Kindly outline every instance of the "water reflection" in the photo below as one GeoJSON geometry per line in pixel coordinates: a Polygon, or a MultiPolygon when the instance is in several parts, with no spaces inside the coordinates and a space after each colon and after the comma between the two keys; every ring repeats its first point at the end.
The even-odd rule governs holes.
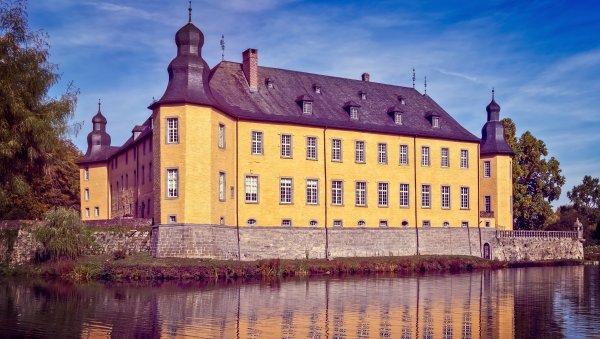
{"type": "Polygon", "coordinates": [[[159,287],[127,285],[106,286],[99,284],[72,286],[56,282],[28,282],[9,280],[2,282],[0,290],[0,337],[128,337],[268,338],[498,338],[555,336],[600,336],[600,283],[598,266],[575,266],[568,267],[514,269],[455,275],[408,277],[357,277],[242,284],[234,283],[224,286],[212,286],[205,283],[190,283],[186,285],[166,283],[159,287]]]}

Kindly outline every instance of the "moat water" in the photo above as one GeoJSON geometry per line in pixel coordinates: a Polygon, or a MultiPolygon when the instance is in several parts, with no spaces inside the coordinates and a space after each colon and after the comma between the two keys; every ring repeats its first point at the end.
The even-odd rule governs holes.
{"type": "Polygon", "coordinates": [[[508,269],[460,274],[428,275],[405,277],[383,276],[360,276],[219,284],[203,283],[117,284],[107,285],[99,283],[70,285],[65,282],[0,279],[0,338],[38,337],[43,338],[153,338],[157,337],[222,338],[561,338],[577,338],[600,337],[600,265],[576,266],[508,269]]]}

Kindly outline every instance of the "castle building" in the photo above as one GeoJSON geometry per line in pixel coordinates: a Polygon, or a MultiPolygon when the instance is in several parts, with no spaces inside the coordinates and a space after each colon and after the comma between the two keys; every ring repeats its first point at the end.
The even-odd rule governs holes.
{"type": "Polygon", "coordinates": [[[211,69],[202,57],[203,34],[190,20],[176,34],[177,55],[168,66],[169,81],[162,97],[148,106],[152,113],[149,119],[132,129],[132,136],[120,147],[111,146],[111,139],[106,130],[107,120],[100,111],[92,118],[93,128],[88,137],[88,150],[80,161],[82,220],[92,220],[131,217],[152,219],[157,231],[162,227],[301,228],[450,228],[473,227],[512,230],[512,151],[506,142],[499,116],[500,107],[493,99],[487,107],[487,119],[480,139],[466,130],[429,96],[412,88],[371,82],[367,72],[358,80],[259,66],[257,49],[243,51],[241,63],[222,61],[211,69]]]}

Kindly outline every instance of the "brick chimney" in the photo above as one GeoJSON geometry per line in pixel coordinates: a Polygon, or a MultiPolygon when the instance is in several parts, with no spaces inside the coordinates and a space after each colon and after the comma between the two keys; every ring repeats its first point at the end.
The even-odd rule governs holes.
{"type": "Polygon", "coordinates": [[[257,49],[250,48],[243,52],[243,61],[242,68],[247,81],[251,92],[256,92],[258,87],[258,53],[257,49]]]}
{"type": "Polygon", "coordinates": [[[363,73],[362,76],[362,81],[368,82],[370,81],[370,77],[369,73],[363,73]]]}

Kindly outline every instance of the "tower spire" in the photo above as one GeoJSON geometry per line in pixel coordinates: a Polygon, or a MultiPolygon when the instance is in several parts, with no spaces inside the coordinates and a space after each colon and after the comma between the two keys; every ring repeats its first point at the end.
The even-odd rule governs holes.
{"type": "Polygon", "coordinates": [[[191,23],[192,21],[192,4],[191,0],[189,2],[189,6],[188,10],[189,14],[189,21],[187,22],[191,23]]]}
{"type": "Polygon", "coordinates": [[[220,41],[220,45],[222,50],[222,61],[224,61],[225,45],[224,35],[223,34],[220,41]]]}
{"type": "Polygon", "coordinates": [[[427,92],[427,78],[425,75],[424,80],[424,93],[426,96],[427,92]]]}
{"type": "Polygon", "coordinates": [[[492,100],[495,100],[495,89],[493,86],[492,91],[492,100]]]}
{"type": "Polygon", "coordinates": [[[98,102],[98,112],[101,112],[101,100],[99,97],[98,102]]]}

